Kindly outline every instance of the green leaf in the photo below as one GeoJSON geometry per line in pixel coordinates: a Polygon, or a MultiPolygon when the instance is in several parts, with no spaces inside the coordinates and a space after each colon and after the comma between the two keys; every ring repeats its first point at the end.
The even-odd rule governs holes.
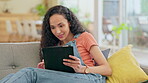
{"type": "Polygon", "coordinates": [[[113,35],[118,39],[120,34],[121,34],[122,30],[132,30],[132,27],[129,27],[127,24],[123,23],[117,26],[113,26],[112,31],[113,31],[113,35]]]}
{"type": "Polygon", "coordinates": [[[36,7],[36,9],[38,13],[38,15],[43,16],[44,16],[47,10],[45,9],[47,9],[45,5],[41,4],[38,4],[36,7]]]}

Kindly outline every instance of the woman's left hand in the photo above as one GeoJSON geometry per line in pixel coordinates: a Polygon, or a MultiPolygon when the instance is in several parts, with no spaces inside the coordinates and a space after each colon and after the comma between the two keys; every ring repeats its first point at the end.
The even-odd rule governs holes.
{"type": "Polygon", "coordinates": [[[84,73],[84,67],[86,66],[82,66],[79,58],[75,57],[76,56],[69,55],[70,58],[73,58],[71,59],[63,59],[64,62],[62,63],[65,65],[71,67],[76,71],[74,72],[80,73],[84,73]]]}

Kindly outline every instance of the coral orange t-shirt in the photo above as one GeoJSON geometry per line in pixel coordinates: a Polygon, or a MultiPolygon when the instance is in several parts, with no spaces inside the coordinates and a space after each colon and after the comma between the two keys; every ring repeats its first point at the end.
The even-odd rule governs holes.
{"type": "Polygon", "coordinates": [[[94,62],[93,58],[90,53],[91,52],[89,52],[91,47],[94,46],[98,46],[97,42],[93,36],[89,33],[88,32],[84,32],[77,38],[73,40],[76,40],[76,45],[79,53],[85,65],[92,66],[94,66],[94,62]]]}

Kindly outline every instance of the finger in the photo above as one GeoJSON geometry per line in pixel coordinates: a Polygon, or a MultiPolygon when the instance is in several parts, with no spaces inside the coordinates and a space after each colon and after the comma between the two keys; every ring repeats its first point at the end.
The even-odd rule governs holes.
{"type": "Polygon", "coordinates": [[[45,64],[39,64],[39,66],[43,66],[45,64]]]}
{"type": "Polygon", "coordinates": [[[80,59],[74,56],[70,55],[69,56],[69,57],[77,61],[80,61],[80,59]]]}
{"type": "Polygon", "coordinates": [[[41,62],[37,65],[41,66],[44,65],[44,62],[41,62]]]}
{"type": "Polygon", "coordinates": [[[74,68],[78,66],[80,64],[75,64],[64,62],[63,63],[64,65],[74,68]]]}
{"type": "Polygon", "coordinates": [[[63,62],[64,65],[71,67],[71,65],[69,63],[63,62]]]}
{"type": "Polygon", "coordinates": [[[44,64],[44,62],[40,62],[39,64],[44,64]]]}
{"type": "Polygon", "coordinates": [[[44,59],[42,59],[42,62],[44,62],[44,59]]]}
{"type": "Polygon", "coordinates": [[[42,68],[44,65],[40,64],[36,67],[42,68]]]}
{"type": "Polygon", "coordinates": [[[69,59],[63,59],[63,61],[70,62],[68,63],[80,64],[80,61],[77,61],[69,59]]]}

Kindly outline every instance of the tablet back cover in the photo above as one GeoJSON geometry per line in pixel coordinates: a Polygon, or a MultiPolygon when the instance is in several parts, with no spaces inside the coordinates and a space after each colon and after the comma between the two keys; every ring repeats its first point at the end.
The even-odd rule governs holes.
{"type": "Polygon", "coordinates": [[[45,69],[47,69],[61,71],[74,73],[75,71],[74,72],[73,68],[66,66],[63,64],[63,59],[70,59],[69,56],[70,55],[74,55],[73,51],[73,47],[71,46],[66,46],[62,47],[56,46],[54,47],[42,48],[42,52],[44,57],[45,67],[45,69]]]}

